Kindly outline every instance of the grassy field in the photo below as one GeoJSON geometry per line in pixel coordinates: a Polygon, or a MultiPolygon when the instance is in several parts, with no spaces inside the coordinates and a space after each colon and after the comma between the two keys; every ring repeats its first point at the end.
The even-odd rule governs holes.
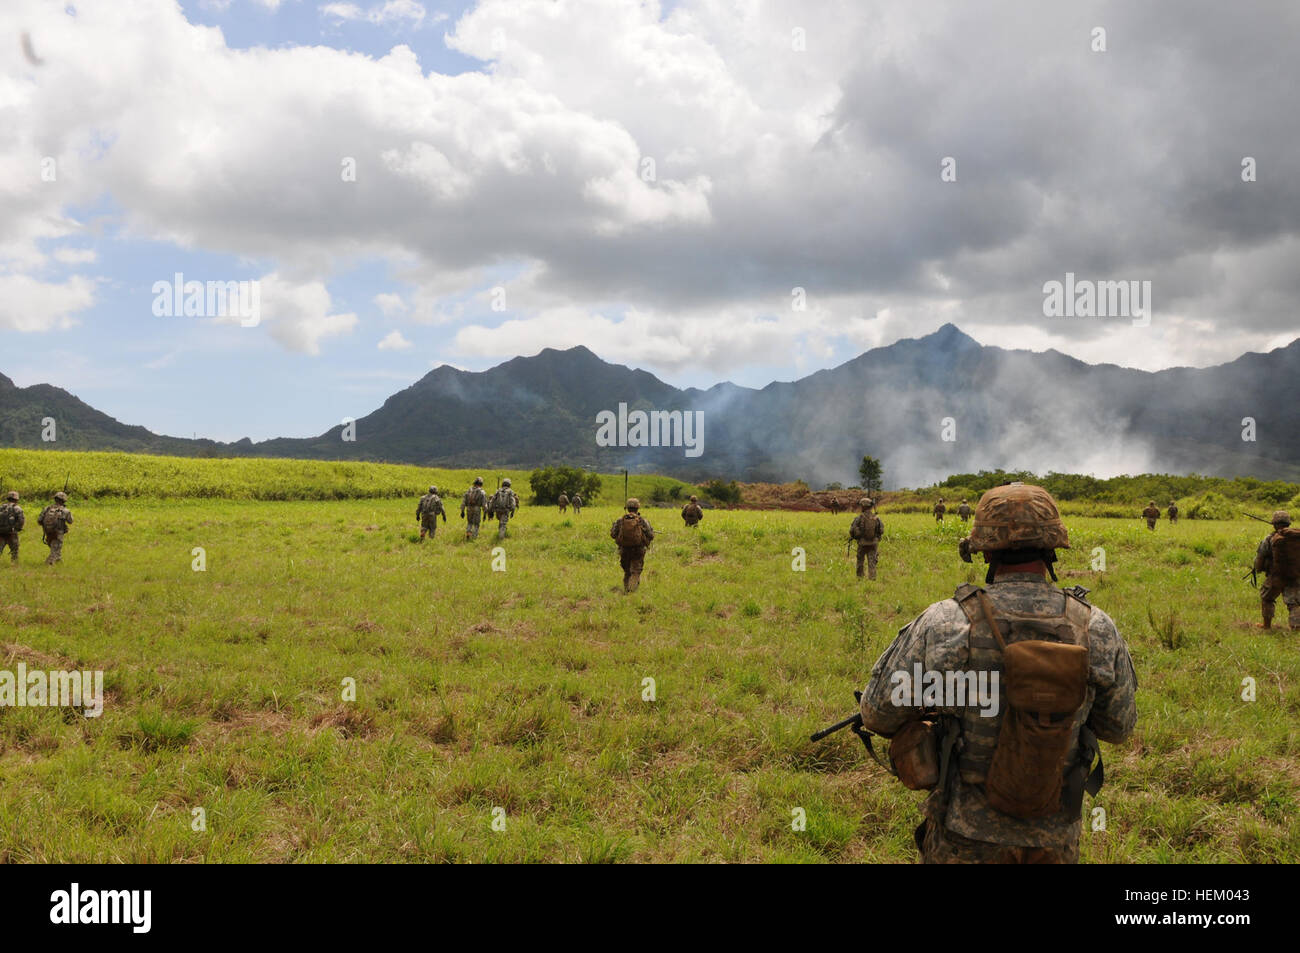
{"type": "MultiPolygon", "coordinates": [[[[919,800],[872,764],[848,732],[812,745],[808,733],[853,711],[852,693],[900,625],[983,570],[955,558],[960,525],[886,511],[880,580],[859,584],[843,548],[848,516],[712,510],[699,530],[687,532],[673,509],[647,511],[659,532],[639,593],[625,597],[608,526],[618,511],[608,504],[565,517],[552,508],[522,508],[504,545],[504,571],[493,571],[494,532],[467,543],[453,517],[434,542],[415,545],[414,497],[322,502],[72,500],[76,518],[61,565],[49,569],[30,517],[21,563],[0,562],[0,667],[104,669],[107,693],[104,715],[92,720],[67,709],[0,708],[0,861],[909,861],[919,800]],[[807,571],[792,572],[793,548],[806,549],[807,571]],[[193,571],[194,547],[206,550],[206,572],[193,571]],[[791,829],[794,809],[806,811],[806,831],[791,829]],[[356,702],[342,700],[347,678],[356,679],[356,702]],[[194,830],[194,808],[205,811],[206,830],[194,830]]],[[[1084,833],[1083,858],[1096,862],[1300,860],[1300,635],[1252,630],[1258,601],[1240,576],[1263,528],[1245,521],[1186,523],[1151,534],[1137,520],[1069,519],[1076,548],[1062,558],[1128,638],[1140,677],[1139,729],[1126,745],[1107,748],[1106,833],[1084,833]],[[1094,546],[1106,548],[1107,572],[1085,571],[1094,546]],[[1256,679],[1257,700],[1241,700],[1243,678],[1256,679]]]]}

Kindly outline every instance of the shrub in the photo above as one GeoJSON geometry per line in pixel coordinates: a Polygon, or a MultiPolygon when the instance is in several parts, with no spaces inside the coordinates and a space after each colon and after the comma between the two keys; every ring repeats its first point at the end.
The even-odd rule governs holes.
{"type": "Polygon", "coordinates": [[[700,489],[705,495],[721,503],[734,504],[740,503],[742,499],[742,493],[735,479],[729,483],[725,483],[721,480],[715,479],[702,485],[700,489]]]}
{"type": "Polygon", "coordinates": [[[555,466],[535,469],[528,478],[533,494],[533,504],[555,504],[561,493],[571,496],[575,492],[579,492],[588,503],[594,500],[599,493],[602,485],[600,476],[575,467],[555,466]]]}

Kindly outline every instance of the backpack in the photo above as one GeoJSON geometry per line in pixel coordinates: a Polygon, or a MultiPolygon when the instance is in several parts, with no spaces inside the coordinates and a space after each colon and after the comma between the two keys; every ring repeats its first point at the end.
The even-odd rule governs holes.
{"type": "Polygon", "coordinates": [[[690,503],[685,509],[685,516],[690,519],[697,521],[701,520],[703,516],[703,510],[698,503],[690,503]]]}
{"type": "Polygon", "coordinates": [[[879,518],[869,514],[863,514],[853,521],[857,535],[852,537],[861,543],[868,544],[877,541],[879,537],[878,530],[879,518]]]}
{"type": "Polygon", "coordinates": [[[513,494],[511,490],[505,487],[498,489],[488,504],[488,514],[491,516],[503,514],[510,514],[513,510],[513,494]]]}
{"type": "Polygon", "coordinates": [[[61,507],[51,506],[41,512],[40,524],[47,535],[60,534],[66,532],[66,524],[61,507]]]}
{"type": "Polygon", "coordinates": [[[22,524],[17,508],[12,502],[0,505],[0,535],[6,535],[21,530],[22,524]]]}
{"type": "Polygon", "coordinates": [[[627,513],[619,520],[617,542],[620,547],[640,547],[646,545],[640,515],[633,513],[627,513]]]}
{"type": "Polygon", "coordinates": [[[436,515],[441,502],[440,497],[432,494],[428,494],[420,500],[420,512],[423,517],[432,514],[436,515]]]}
{"type": "Polygon", "coordinates": [[[1294,584],[1300,581],[1300,528],[1287,527],[1274,534],[1271,543],[1271,562],[1269,574],[1275,576],[1285,584],[1294,584]]]}
{"type": "Polygon", "coordinates": [[[1001,696],[1005,703],[995,748],[985,782],[987,801],[995,810],[1024,820],[1058,814],[1063,808],[1063,791],[1066,780],[1065,759],[1075,739],[1074,719],[1086,700],[1089,674],[1088,620],[1092,609],[1081,599],[1066,592],[1064,609],[1059,616],[1032,616],[1003,613],[1000,626],[984,590],[975,588],[976,599],[960,601],[973,627],[979,619],[988,625],[1001,652],[1003,664],[1001,696]]]}

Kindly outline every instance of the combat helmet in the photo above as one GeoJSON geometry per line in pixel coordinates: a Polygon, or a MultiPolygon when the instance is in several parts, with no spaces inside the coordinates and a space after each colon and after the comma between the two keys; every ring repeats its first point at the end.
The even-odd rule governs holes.
{"type": "Polygon", "coordinates": [[[1149,506],[1155,507],[1156,506],[1156,502],[1154,500],[1150,500],[1149,502],[1149,506]]]}
{"type": "Polygon", "coordinates": [[[1049,492],[1043,488],[1018,482],[1014,482],[985,491],[977,504],[971,533],[961,544],[960,550],[966,559],[970,553],[983,552],[990,567],[985,582],[992,582],[998,564],[1006,553],[1032,553],[1034,559],[1044,562],[1052,578],[1057,579],[1053,567],[1056,549],[1069,548],[1068,534],[1061,520],[1057,504],[1049,492]]]}
{"type": "Polygon", "coordinates": [[[53,499],[59,503],[64,503],[67,499],[67,495],[63,491],[59,491],[54,494],[53,499]]]}
{"type": "Polygon", "coordinates": [[[874,506],[874,501],[868,497],[864,497],[859,502],[859,508],[864,511],[868,510],[874,506]]]}
{"type": "Polygon", "coordinates": [[[1277,510],[1272,514],[1271,523],[1275,526],[1279,525],[1288,526],[1292,523],[1288,511],[1282,510],[1277,510]]]}
{"type": "Polygon", "coordinates": [[[626,502],[625,506],[628,511],[638,511],[640,506],[639,500],[636,498],[629,498],[626,502]]]}
{"type": "Polygon", "coordinates": [[[12,490],[7,493],[7,499],[10,501],[17,502],[20,498],[18,492],[12,490]]]}
{"type": "Polygon", "coordinates": [[[502,480],[501,486],[508,488],[511,486],[511,481],[508,477],[502,480]]]}
{"type": "Polygon", "coordinates": [[[434,485],[429,486],[429,493],[436,495],[438,492],[438,488],[434,485]]]}
{"type": "Polygon", "coordinates": [[[693,503],[697,503],[699,498],[695,495],[691,495],[689,498],[689,502],[693,503]]]}
{"type": "Polygon", "coordinates": [[[476,477],[473,482],[473,486],[480,486],[484,483],[482,477],[476,477]]]}

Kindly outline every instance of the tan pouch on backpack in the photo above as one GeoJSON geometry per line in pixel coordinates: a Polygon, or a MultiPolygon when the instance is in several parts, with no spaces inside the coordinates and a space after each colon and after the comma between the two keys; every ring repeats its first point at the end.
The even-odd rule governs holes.
{"type": "Polygon", "coordinates": [[[895,774],[906,788],[913,790],[930,790],[936,787],[939,781],[939,766],[938,745],[941,728],[937,721],[918,720],[909,722],[895,734],[890,744],[889,753],[890,764],[895,774]]]}
{"type": "Polygon", "coordinates": [[[1089,666],[1086,628],[1082,634],[1084,645],[1031,639],[1005,644],[983,591],[978,595],[985,618],[1002,650],[1004,667],[1002,689],[1006,707],[984,788],[990,805],[999,811],[1025,820],[1060,813],[1065,759],[1073,740],[1073,718],[1086,700],[1089,666]]]}
{"type": "Polygon", "coordinates": [[[620,519],[618,538],[617,542],[620,547],[640,547],[645,545],[645,540],[641,525],[641,520],[638,514],[628,513],[620,519]]]}

